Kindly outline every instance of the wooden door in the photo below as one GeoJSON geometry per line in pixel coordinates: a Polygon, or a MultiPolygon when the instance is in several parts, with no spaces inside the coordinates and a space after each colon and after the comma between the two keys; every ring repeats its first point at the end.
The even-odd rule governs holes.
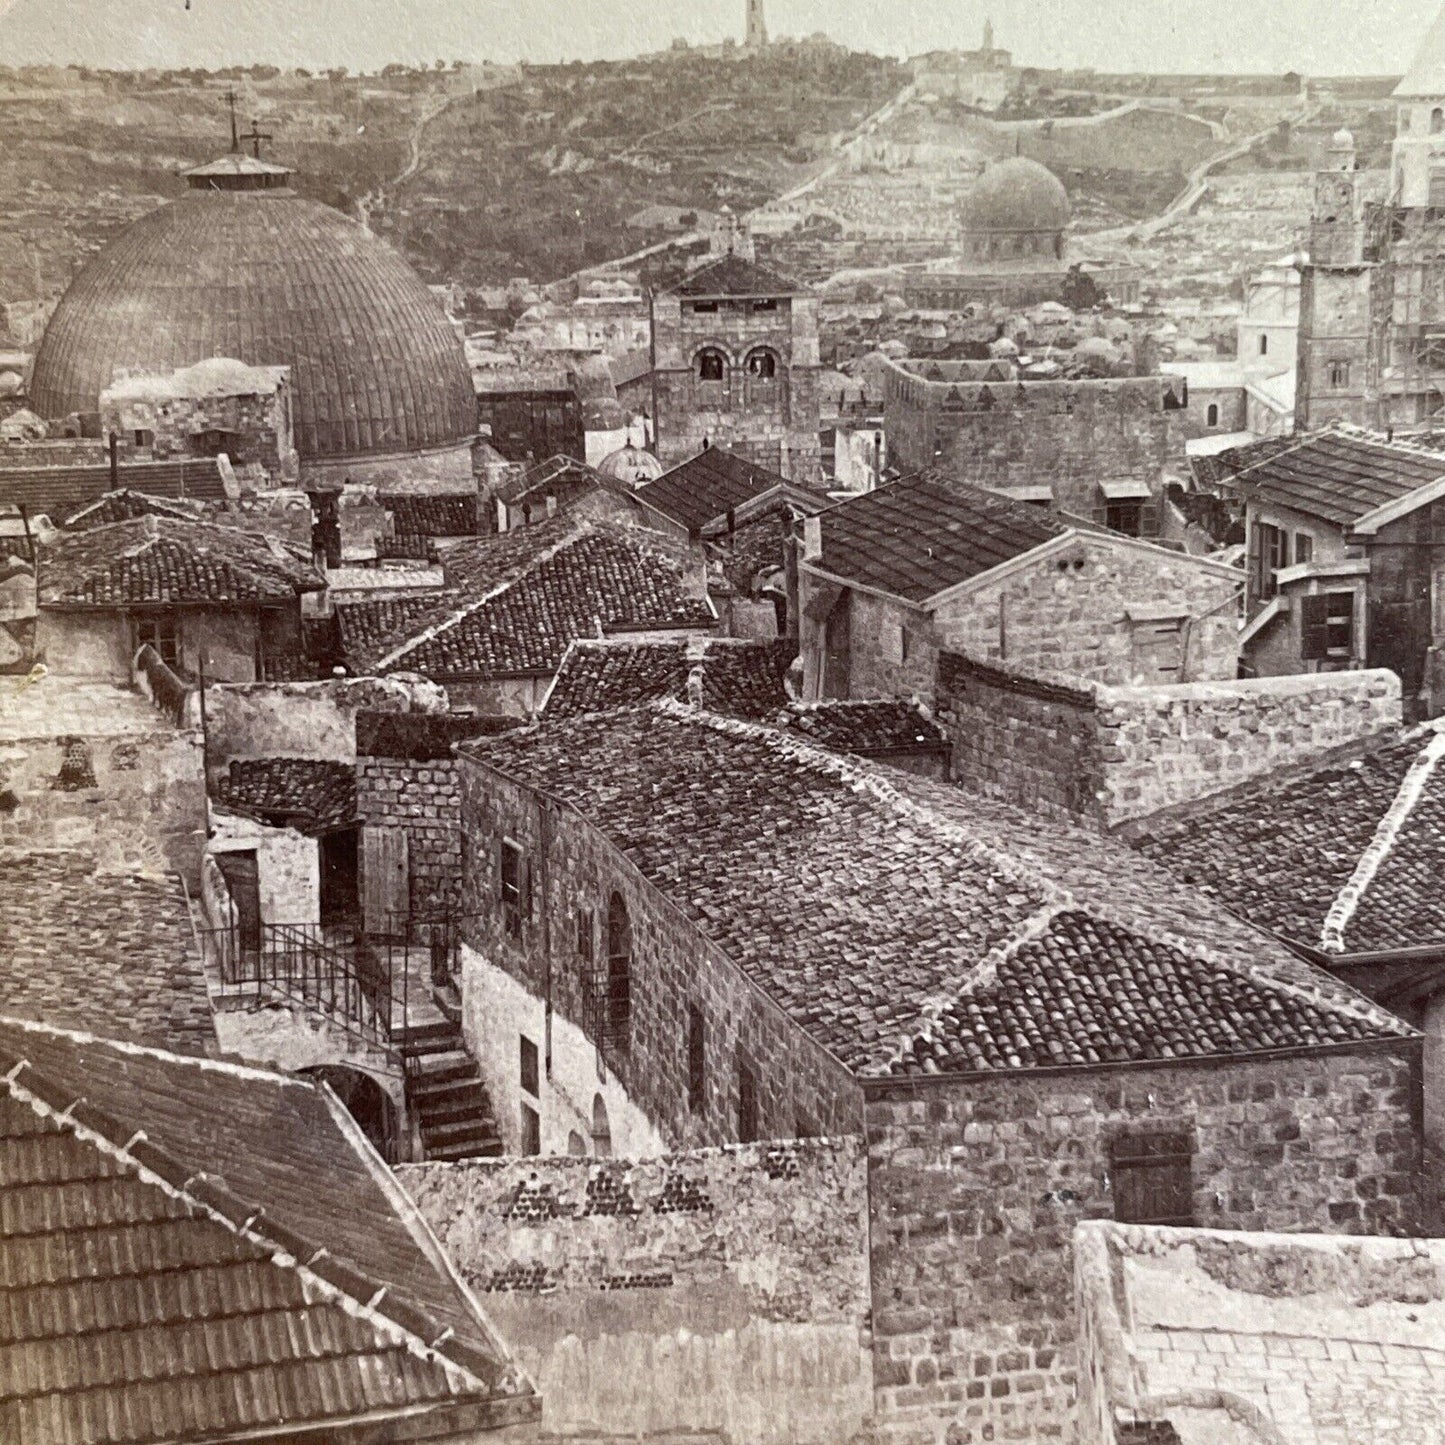
{"type": "Polygon", "coordinates": [[[1153,1131],[1120,1137],[1111,1142],[1110,1161],[1115,1219],[1121,1222],[1193,1226],[1192,1139],[1186,1131],[1153,1131]]]}
{"type": "Polygon", "coordinates": [[[409,838],[405,829],[368,826],[364,831],[362,878],[364,927],[368,934],[386,936],[398,929],[408,910],[409,896],[409,838]]]}

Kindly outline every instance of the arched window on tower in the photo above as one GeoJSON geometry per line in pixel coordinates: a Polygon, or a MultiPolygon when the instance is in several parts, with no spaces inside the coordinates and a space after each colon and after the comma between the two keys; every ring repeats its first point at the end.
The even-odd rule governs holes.
{"type": "Polygon", "coordinates": [[[778,357],[770,348],[760,347],[750,352],[746,360],[746,370],[749,377],[754,379],[769,380],[777,379],[778,371],[778,357]]]}
{"type": "Polygon", "coordinates": [[[1263,356],[1268,354],[1268,347],[1269,339],[1267,334],[1261,334],[1259,338],[1259,354],[1263,356]]]}
{"type": "Polygon", "coordinates": [[[631,937],[630,922],[625,904],[619,894],[613,893],[608,906],[606,971],[601,1013],[601,1025],[603,1040],[609,1049],[626,1052],[629,1046],[630,1033],[631,955],[631,937]]]}
{"type": "Polygon", "coordinates": [[[1212,403],[1208,405],[1206,415],[1206,425],[1212,428],[1218,425],[1219,421],[1219,408],[1217,404],[1212,403]]]}
{"type": "Polygon", "coordinates": [[[716,348],[709,347],[699,352],[696,363],[698,380],[705,382],[722,382],[726,376],[727,360],[723,352],[716,348]]]}
{"type": "Polygon", "coordinates": [[[1445,130],[1445,110],[1438,106],[1431,110],[1430,123],[1430,134],[1438,134],[1445,130]]]}

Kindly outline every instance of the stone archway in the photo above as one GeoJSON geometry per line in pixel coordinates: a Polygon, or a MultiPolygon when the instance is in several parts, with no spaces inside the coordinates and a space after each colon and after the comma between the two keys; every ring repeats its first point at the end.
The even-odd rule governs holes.
{"type": "Polygon", "coordinates": [[[301,1076],[329,1086],[382,1157],[389,1162],[396,1162],[397,1150],[398,1124],[395,1107],[383,1086],[367,1072],[347,1066],[327,1064],[301,1070],[301,1076]]]}

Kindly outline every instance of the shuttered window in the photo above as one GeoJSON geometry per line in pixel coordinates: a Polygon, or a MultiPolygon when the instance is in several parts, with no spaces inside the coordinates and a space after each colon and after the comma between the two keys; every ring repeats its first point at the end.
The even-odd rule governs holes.
{"type": "Polygon", "coordinates": [[[522,936],[522,925],[526,910],[526,865],[521,846],[505,840],[500,847],[499,892],[505,930],[509,937],[519,940],[522,936]]]}
{"type": "Polygon", "coordinates": [[[1192,1165],[1193,1143],[1189,1130],[1162,1130],[1127,1134],[1113,1139],[1109,1150],[1115,1220],[1129,1223],[1186,1226],[1194,1225],[1192,1165]]]}
{"type": "Polygon", "coordinates": [[[1301,659],[1307,661],[1347,661],[1353,654],[1354,618],[1354,594],[1350,591],[1307,596],[1301,599],[1301,659]]]}

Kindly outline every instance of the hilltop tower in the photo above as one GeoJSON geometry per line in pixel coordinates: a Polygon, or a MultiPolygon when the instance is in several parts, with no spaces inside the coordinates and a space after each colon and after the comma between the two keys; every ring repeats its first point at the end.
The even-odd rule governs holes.
{"type": "Polygon", "coordinates": [[[757,50],[767,46],[768,37],[764,13],[764,0],[747,0],[746,23],[746,45],[749,50],[757,50]]]}
{"type": "Polygon", "coordinates": [[[994,29],[991,17],[985,19],[982,42],[982,50],[986,53],[992,53],[995,47],[994,42],[994,29]]]}

